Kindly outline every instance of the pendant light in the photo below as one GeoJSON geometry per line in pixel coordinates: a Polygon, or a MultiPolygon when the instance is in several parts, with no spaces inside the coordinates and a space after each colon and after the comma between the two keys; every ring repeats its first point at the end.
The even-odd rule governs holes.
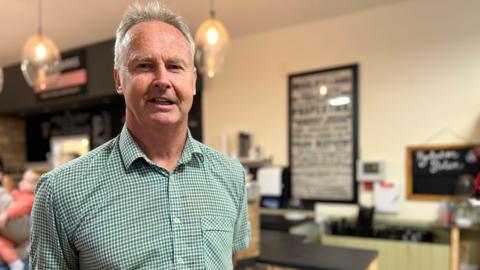
{"type": "Polygon", "coordinates": [[[0,69],[0,94],[1,94],[3,90],[4,79],[3,70],[1,66],[0,69]]]}
{"type": "Polygon", "coordinates": [[[51,39],[43,35],[42,22],[42,0],[38,0],[38,33],[27,40],[23,48],[21,69],[24,77],[29,86],[33,87],[35,91],[42,90],[46,90],[48,86],[52,85],[56,80],[60,72],[60,56],[58,48],[51,39]]]}
{"type": "Polygon", "coordinates": [[[195,58],[196,65],[200,72],[205,74],[210,78],[216,75],[221,68],[225,60],[229,40],[229,36],[227,30],[221,22],[215,18],[215,13],[213,5],[213,0],[210,0],[210,18],[203,22],[198,29],[195,36],[195,40],[197,47],[195,58]]]}

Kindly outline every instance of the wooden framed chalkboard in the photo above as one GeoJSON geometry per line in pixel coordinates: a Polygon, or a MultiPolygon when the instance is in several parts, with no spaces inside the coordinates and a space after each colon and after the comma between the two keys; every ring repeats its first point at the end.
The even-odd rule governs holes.
{"type": "Polygon", "coordinates": [[[480,171],[480,144],[463,144],[461,145],[413,146],[407,147],[407,160],[406,164],[407,182],[407,198],[413,200],[439,201],[440,200],[456,200],[461,198],[467,194],[473,188],[476,174],[480,171]]]}
{"type": "Polygon", "coordinates": [[[312,207],[315,202],[334,202],[357,203],[356,173],[355,162],[357,158],[358,92],[358,65],[349,65],[289,75],[289,161],[291,173],[292,197],[301,201],[306,208],[312,207]]]}

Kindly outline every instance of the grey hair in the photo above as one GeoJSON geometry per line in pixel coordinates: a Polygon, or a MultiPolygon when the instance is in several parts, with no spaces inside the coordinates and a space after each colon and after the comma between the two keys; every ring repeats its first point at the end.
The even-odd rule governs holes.
{"type": "Polygon", "coordinates": [[[142,22],[153,21],[159,21],[171,25],[179,30],[187,40],[192,54],[192,61],[195,53],[195,44],[191,33],[187,25],[182,17],[176,14],[164,5],[157,1],[151,1],[144,5],[137,2],[133,3],[128,6],[116,31],[116,37],[114,51],[114,67],[118,69],[120,68],[121,59],[121,45],[125,37],[128,30],[135,25],[142,22]]]}

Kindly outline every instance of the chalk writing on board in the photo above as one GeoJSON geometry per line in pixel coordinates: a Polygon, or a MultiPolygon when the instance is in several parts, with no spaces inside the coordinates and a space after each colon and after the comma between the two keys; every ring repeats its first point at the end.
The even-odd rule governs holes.
{"type": "Polygon", "coordinates": [[[474,144],[465,144],[461,145],[434,145],[412,146],[407,147],[407,198],[418,200],[431,200],[456,199],[456,196],[465,196],[473,187],[476,175],[480,169],[480,149],[478,145],[474,144]]]}
{"type": "Polygon", "coordinates": [[[463,162],[459,160],[460,155],[457,151],[453,150],[448,150],[436,151],[432,150],[430,151],[419,151],[415,153],[415,157],[417,164],[418,168],[423,169],[427,168],[431,174],[435,174],[442,171],[449,171],[462,170],[465,166],[463,162]]]}
{"type": "Polygon", "coordinates": [[[332,105],[331,100],[338,97],[347,97],[352,101],[354,97],[354,70],[349,68],[331,70],[315,73],[295,75],[290,78],[290,155],[293,197],[301,199],[317,200],[350,201],[354,199],[353,178],[354,162],[353,158],[354,136],[353,132],[354,110],[352,102],[347,102],[346,104],[332,105]]]}

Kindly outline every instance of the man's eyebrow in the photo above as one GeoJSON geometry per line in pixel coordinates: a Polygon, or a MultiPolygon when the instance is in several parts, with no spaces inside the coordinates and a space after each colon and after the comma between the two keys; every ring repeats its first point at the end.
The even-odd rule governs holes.
{"type": "Polygon", "coordinates": [[[168,62],[175,64],[180,64],[184,66],[187,66],[187,62],[183,59],[178,57],[173,57],[169,59],[168,62]]]}
{"type": "Polygon", "coordinates": [[[130,63],[135,62],[144,62],[142,61],[149,62],[155,62],[155,60],[153,56],[146,54],[141,54],[137,55],[133,55],[132,58],[131,56],[128,62],[130,63]]]}

